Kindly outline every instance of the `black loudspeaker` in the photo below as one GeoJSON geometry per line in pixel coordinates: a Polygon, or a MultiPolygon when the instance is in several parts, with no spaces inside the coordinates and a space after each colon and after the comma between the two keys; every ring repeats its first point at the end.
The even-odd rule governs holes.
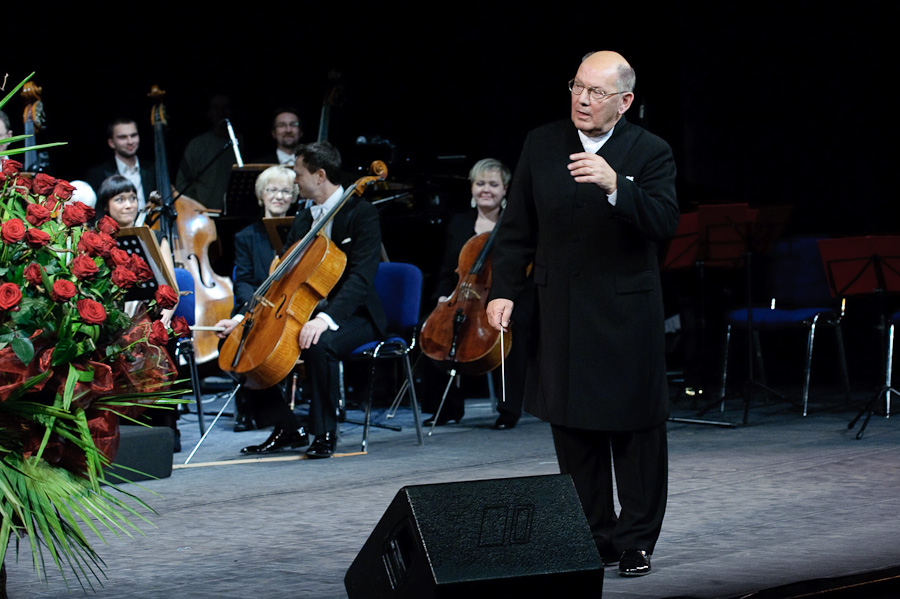
{"type": "Polygon", "coordinates": [[[107,480],[114,484],[122,482],[122,478],[131,482],[171,477],[174,445],[174,431],[168,427],[147,427],[136,425],[120,425],[119,447],[113,462],[106,470],[107,480]]]}
{"type": "Polygon", "coordinates": [[[497,597],[552,597],[564,590],[567,596],[584,598],[601,596],[603,577],[602,564],[570,475],[555,475],[411,486],[404,487],[399,491],[346,573],[344,581],[350,599],[414,599],[480,597],[495,591],[497,597]]]}

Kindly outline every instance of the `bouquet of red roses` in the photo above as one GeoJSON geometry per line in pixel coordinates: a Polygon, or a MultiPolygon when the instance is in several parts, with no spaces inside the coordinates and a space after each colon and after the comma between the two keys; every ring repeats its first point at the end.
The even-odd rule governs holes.
{"type": "Polygon", "coordinates": [[[93,518],[105,523],[116,535],[133,527],[127,517],[143,517],[104,488],[103,467],[109,464],[117,449],[119,417],[131,417],[150,405],[172,406],[180,392],[170,390],[177,372],[165,347],[171,335],[186,336],[190,331],[185,320],[176,317],[168,328],[158,318],[159,311],[175,307],[179,293],[163,284],[136,318],[124,312],[124,296],[132,286],[154,277],[145,259],[117,247],[118,224],[107,216],[91,227],[95,210],[72,199],[73,185],[43,173],[21,173],[22,164],[5,159],[0,172],[0,562],[11,534],[28,535],[37,571],[43,567],[42,550],[49,551],[58,567],[68,561],[76,575],[101,563],[79,528],[79,520],[94,530],[93,518]]]}

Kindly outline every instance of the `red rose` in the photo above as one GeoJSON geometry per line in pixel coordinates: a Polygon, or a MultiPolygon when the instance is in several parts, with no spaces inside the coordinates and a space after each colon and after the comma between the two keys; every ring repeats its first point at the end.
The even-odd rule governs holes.
{"type": "Polygon", "coordinates": [[[29,246],[33,248],[37,248],[45,246],[50,243],[51,239],[50,235],[41,229],[35,228],[29,228],[26,232],[25,239],[29,246]]]}
{"type": "Polygon", "coordinates": [[[52,192],[57,183],[57,179],[45,173],[37,173],[34,177],[32,187],[32,191],[37,194],[45,196],[52,192]]]}
{"type": "Polygon", "coordinates": [[[33,226],[38,227],[48,222],[51,218],[51,213],[43,204],[28,204],[26,211],[26,220],[33,226]]]}
{"type": "Polygon", "coordinates": [[[45,199],[44,205],[51,214],[52,217],[58,208],[60,206],[64,203],[52,197],[45,199]]]}
{"type": "Polygon", "coordinates": [[[66,181],[59,179],[53,189],[53,195],[62,201],[66,201],[70,199],[76,189],[73,185],[66,181]]]}
{"type": "Polygon", "coordinates": [[[153,321],[151,324],[151,330],[148,336],[148,342],[154,345],[161,346],[165,345],[168,341],[168,331],[161,321],[153,321]]]}
{"type": "Polygon", "coordinates": [[[92,258],[85,254],[79,254],[76,258],[72,260],[70,267],[72,274],[80,280],[90,279],[98,273],[98,266],[92,258]]]}
{"type": "Polygon", "coordinates": [[[12,175],[18,173],[23,167],[22,163],[12,159],[8,159],[2,162],[2,173],[5,175],[12,175]]]}
{"type": "Polygon", "coordinates": [[[178,299],[178,293],[170,286],[164,284],[159,286],[154,295],[155,298],[159,306],[164,309],[172,309],[177,305],[178,299]]]}
{"type": "Polygon", "coordinates": [[[154,278],[153,272],[143,258],[136,254],[131,254],[131,264],[130,268],[137,276],[140,281],[148,281],[154,278]]]}
{"type": "Polygon", "coordinates": [[[118,287],[124,289],[132,287],[138,280],[136,275],[129,269],[120,266],[115,268],[111,276],[112,282],[118,287]]]}
{"type": "Polygon", "coordinates": [[[30,263],[23,271],[23,275],[27,282],[38,287],[42,282],[42,275],[43,269],[38,263],[30,263]]]}
{"type": "Polygon", "coordinates": [[[32,179],[29,175],[17,174],[16,177],[15,186],[22,189],[22,191],[30,191],[32,184],[32,179]]]}
{"type": "Polygon", "coordinates": [[[131,255],[125,251],[115,247],[110,250],[109,257],[109,261],[115,266],[121,266],[130,268],[131,262],[131,255]]]}
{"type": "Polygon", "coordinates": [[[190,327],[186,319],[182,316],[175,316],[171,321],[171,328],[175,336],[179,338],[186,338],[191,336],[191,332],[190,327]]]}
{"type": "Polygon", "coordinates": [[[55,301],[65,301],[75,296],[77,292],[77,288],[71,281],[64,279],[59,279],[54,281],[51,292],[51,298],[55,301]]]}
{"type": "Polygon", "coordinates": [[[11,282],[7,282],[0,285],[0,309],[7,310],[16,306],[23,296],[19,287],[19,286],[11,282]]]}
{"type": "Polygon", "coordinates": [[[75,201],[64,206],[62,214],[62,219],[65,224],[70,227],[76,227],[84,224],[95,216],[95,210],[80,201],[75,201]]]}
{"type": "Polygon", "coordinates": [[[115,237],[118,233],[120,228],[117,222],[113,218],[108,215],[104,215],[98,223],[96,229],[113,237],[115,237]]]}
{"type": "Polygon", "coordinates": [[[77,310],[81,318],[85,323],[92,324],[100,324],[104,322],[107,316],[103,305],[89,298],[78,300],[76,304],[77,310]]]}
{"type": "Polygon", "coordinates": [[[116,242],[112,237],[105,233],[98,233],[90,230],[84,232],[78,244],[78,249],[87,253],[92,256],[108,257],[111,250],[117,246],[116,242]]]}
{"type": "Polygon", "coordinates": [[[14,218],[0,224],[0,238],[6,243],[11,244],[21,241],[25,235],[25,229],[24,224],[19,218],[14,218]]]}

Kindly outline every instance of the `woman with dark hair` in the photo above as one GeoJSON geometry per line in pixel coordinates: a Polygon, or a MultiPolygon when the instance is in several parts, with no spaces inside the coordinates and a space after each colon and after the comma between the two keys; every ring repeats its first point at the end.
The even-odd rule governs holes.
{"type": "MultiPolygon", "coordinates": [[[[134,227],[138,212],[138,204],[136,188],[130,180],[121,175],[112,175],[103,181],[97,192],[97,200],[95,209],[97,222],[107,214],[122,228],[134,227]]],[[[175,452],[180,451],[180,432],[177,427],[178,410],[148,410],[147,415],[152,426],[166,426],[173,429],[175,437],[175,452]]],[[[163,263],[162,267],[167,268],[171,276],[170,281],[175,282],[173,257],[168,240],[157,231],[153,231],[157,239],[163,263]]],[[[168,327],[175,309],[167,309],[160,312],[160,321],[168,327]]],[[[140,301],[126,302],[125,311],[133,317],[137,313],[140,301]]],[[[171,355],[174,351],[174,341],[170,341],[167,349],[171,355]]]]}

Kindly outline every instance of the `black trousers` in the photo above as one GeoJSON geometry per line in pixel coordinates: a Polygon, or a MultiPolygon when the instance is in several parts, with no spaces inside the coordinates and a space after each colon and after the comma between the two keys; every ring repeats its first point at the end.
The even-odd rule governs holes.
{"type": "MultiPolygon", "coordinates": [[[[361,345],[379,338],[375,327],[368,318],[361,316],[351,316],[337,331],[324,331],[316,344],[301,352],[306,374],[306,384],[309,388],[310,406],[308,428],[313,435],[337,432],[340,389],[339,362],[361,345]]],[[[245,396],[255,421],[259,423],[272,423],[275,427],[290,430],[298,428],[300,424],[280,390],[281,384],[268,390],[248,390],[245,396]]]]}
{"type": "Polygon", "coordinates": [[[561,473],[571,475],[599,551],[603,555],[617,555],[624,550],[639,549],[652,554],[660,533],[666,505],[668,468],[666,422],[647,430],[619,432],[594,431],[550,425],[561,473]],[[616,515],[613,497],[613,471],[621,512],[616,515]]]}

